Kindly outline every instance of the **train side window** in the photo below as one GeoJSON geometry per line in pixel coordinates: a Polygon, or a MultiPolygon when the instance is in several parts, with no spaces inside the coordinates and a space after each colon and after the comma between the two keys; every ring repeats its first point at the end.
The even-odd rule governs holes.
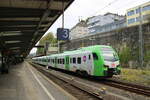
{"type": "Polygon", "coordinates": [[[58,64],[60,64],[60,59],[58,59],[58,64]]]}
{"type": "Polygon", "coordinates": [[[61,64],[63,64],[63,59],[61,59],[61,64]]]}
{"type": "Polygon", "coordinates": [[[61,58],[60,60],[60,65],[61,63],[61,58]]]}
{"type": "Polygon", "coordinates": [[[72,58],[70,58],[70,63],[72,63],[72,58]]]}
{"type": "Polygon", "coordinates": [[[64,63],[64,58],[63,60],[63,65],[64,63]]]}
{"type": "Polygon", "coordinates": [[[48,59],[48,63],[49,62],[52,60],[48,59]]]}
{"type": "Polygon", "coordinates": [[[61,59],[59,59],[59,64],[61,64],[61,59]]]}
{"type": "Polygon", "coordinates": [[[60,65],[61,63],[61,58],[60,60],[60,65]]]}
{"type": "Polygon", "coordinates": [[[91,55],[89,55],[89,61],[91,59],[91,55]]]}
{"type": "Polygon", "coordinates": [[[73,58],[73,62],[75,65],[76,61],[76,58],[73,58]]]}
{"type": "Polygon", "coordinates": [[[98,60],[98,57],[96,53],[91,53],[93,54],[93,58],[94,60],[98,60]]]}
{"type": "Polygon", "coordinates": [[[80,64],[81,64],[81,57],[78,57],[77,59],[77,63],[80,64]]]}
{"type": "Polygon", "coordinates": [[[71,57],[70,59],[70,64],[71,62],[71,57]]]}

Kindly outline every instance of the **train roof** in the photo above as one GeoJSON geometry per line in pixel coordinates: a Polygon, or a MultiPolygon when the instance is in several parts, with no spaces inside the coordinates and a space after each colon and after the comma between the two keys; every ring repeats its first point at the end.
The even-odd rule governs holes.
{"type": "Polygon", "coordinates": [[[113,48],[111,46],[105,45],[92,45],[94,46],[83,47],[76,50],[70,51],[66,51],[62,53],[49,55],[48,56],[36,57],[39,58],[44,58],[49,57],[62,56],[74,54],[76,54],[83,53],[81,54],[86,53],[92,53],[92,51],[98,49],[96,50],[100,50],[100,48],[113,48]]]}
{"type": "Polygon", "coordinates": [[[79,50],[76,50],[72,51],[67,51],[63,53],[50,55],[52,57],[59,56],[63,56],[67,55],[76,54],[83,53],[81,54],[87,53],[91,53],[91,51],[83,51],[79,50]]]}

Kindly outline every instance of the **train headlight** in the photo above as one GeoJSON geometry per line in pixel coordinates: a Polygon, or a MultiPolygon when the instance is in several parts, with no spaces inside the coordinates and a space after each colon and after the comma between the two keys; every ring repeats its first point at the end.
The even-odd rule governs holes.
{"type": "Polygon", "coordinates": [[[108,65],[104,65],[104,67],[109,68],[109,66],[108,65]]]}
{"type": "Polygon", "coordinates": [[[119,65],[116,66],[119,67],[120,67],[120,63],[119,65]]]}

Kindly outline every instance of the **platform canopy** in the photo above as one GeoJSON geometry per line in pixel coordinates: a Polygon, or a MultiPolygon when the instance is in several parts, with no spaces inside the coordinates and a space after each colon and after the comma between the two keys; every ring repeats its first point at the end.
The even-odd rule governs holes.
{"type": "Polygon", "coordinates": [[[27,56],[30,51],[44,34],[51,26],[57,19],[62,13],[63,3],[61,2],[64,2],[64,9],[68,8],[68,6],[75,0],[0,0],[0,49],[4,49],[9,53],[13,54],[17,54],[27,56]]]}

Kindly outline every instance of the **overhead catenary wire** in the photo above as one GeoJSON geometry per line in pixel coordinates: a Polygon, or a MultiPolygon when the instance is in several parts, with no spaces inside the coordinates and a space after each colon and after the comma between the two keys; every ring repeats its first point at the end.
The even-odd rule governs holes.
{"type": "MultiPolygon", "coordinates": [[[[114,0],[108,3],[103,7],[97,10],[97,11],[90,15],[90,16],[94,16],[100,14],[100,12],[105,10],[105,9],[110,7],[114,4],[122,0],[114,0]]],[[[121,3],[115,7],[116,10],[120,9],[121,7],[121,9],[125,6],[129,6],[127,5],[134,3],[138,3],[136,1],[138,0],[130,0],[129,2],[125,3],[121,3]]],[[[139,4],[143,2],[144,2],[144,0],[140,0],[140,3],[139,4]]],[[[125,10],[127,10],[126,8],[125,10]]]]}
{"type": "Polygon", "coordinates": [[[89,16],[94,16],[95,15],[99,12],[105,9],[105,8],[110,6],[120,0],[114,0],[110,2],[100,9],[91,15],[89,16]]]}

